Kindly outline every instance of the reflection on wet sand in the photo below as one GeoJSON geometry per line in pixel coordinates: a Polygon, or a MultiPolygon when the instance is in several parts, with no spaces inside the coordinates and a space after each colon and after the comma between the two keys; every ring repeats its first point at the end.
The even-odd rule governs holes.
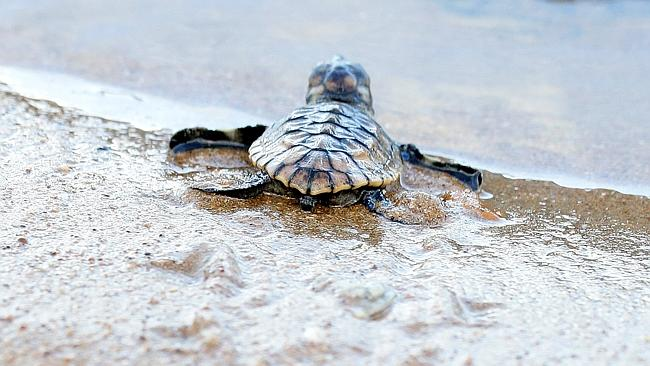
{"type": "Polygon", "coordinates": [[[551,182],[506,179],[501,174],[485,173],[486,186],[494,193],[494,198],[484,203],[495,211],[507,213],[509,217],[516,217],[521,219],[520,225],[495,229],[500,233],[509,237],[540,239],[544,243],[557,243],[571,248],[575,248],[586,245],[603,250],[626,254],[634,258],[647,259],[650,255],[647,236],[650,232],[650,197],[627,195],[613,191],[600,189],[589,190],[565,188],[551,182]]]}

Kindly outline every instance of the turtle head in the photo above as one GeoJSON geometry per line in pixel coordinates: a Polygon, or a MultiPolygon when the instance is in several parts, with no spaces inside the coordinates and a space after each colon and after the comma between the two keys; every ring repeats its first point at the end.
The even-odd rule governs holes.
{"type": "Polygon", "coordinates": [[[374,113],[372,105],[372,98],[370,90],[370,79],[368,75],[360,64],[351,63],[340,56],[335,56],[331,61],[318,64],[311,73],[306,98],[308,104],[331,101],[343,102],[360,108],[371,114],[374,113]]]}

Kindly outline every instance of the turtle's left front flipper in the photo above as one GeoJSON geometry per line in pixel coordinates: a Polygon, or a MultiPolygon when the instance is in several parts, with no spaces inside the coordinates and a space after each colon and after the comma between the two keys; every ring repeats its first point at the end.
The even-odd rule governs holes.
{"type": "Polygon", "coordinates": [[[251,166],[248,151],[249,145],[264,132],[266,126],[258,125],[229,130],[212,130],[204,128],[189,128],[181,130],[174,134],[170,141],[170,160],[176,167],[172,169],[179,175],[189,179],[191,188],[210,193],[237,198],[250,198],[258,195],[263,192],[270,179],[267,174],[256,168],[251,166]]]}
{"type": "Polygon", "coordinates": [[[404,144],[399,146],[403,160],[412,164],[421,166],[448,174],[456,178],[469,187],[474,191],[478,191],[482,183],[482,174],[480,170],[451,161],[447,159],[422,154],[417,147],[411,144],[404,144]]]}
{"type": "Polygon", "coordinates": [[[255,125],[238,128],[230,130],[213,130],[199,127],[195,128],[186,128],[175,133],[170,139],[169,148],[174,152],[183,152],[203,148],[217,148],[224,147],[248,149],[252,143],[266,130],[267,126],[261,125],[255,125]]]}
{"type": "Polygon", "coordinates": [[[267,126],[257,125],[228,130],[212,130],[204,128],[189,128],[178,131],[171,138],[169,144],[170,149],[169,154],[170,160],[177,165],[182,167],[193,166],[202,166],[208,168],[233,168],[251,166],[248,151],[250,144],[260,136],[265,130],[267,126]]]}
{"type": "Polygon", "coordinates": [[[363,193],[361,201],[370,211],[380,215],[392,221],[410,225],[416,225],[437,226],[444,220],[446,216],[442,208],[442,203],[440,198],[424,192],[401,190],[387,193],[383,190],[374,190],[363,193]]]}

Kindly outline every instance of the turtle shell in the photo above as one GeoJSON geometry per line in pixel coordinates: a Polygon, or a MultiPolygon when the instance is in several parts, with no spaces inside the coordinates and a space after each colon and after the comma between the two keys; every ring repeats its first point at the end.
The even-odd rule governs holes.
{"type": "Polygon", "coordinates": [[[334,102],[329,102],[305,106],[296,110],[286,118],[273,124],[251,145],[249,152],[253,164],[268,173],[271,178],[281,182],[286,186],[297,190],[304,195],[316,195],[357,189],[363,187],[383,187],[399,179],[402,163],[399,149],[385,132],[368,114],[350,105],[334,102]]]}

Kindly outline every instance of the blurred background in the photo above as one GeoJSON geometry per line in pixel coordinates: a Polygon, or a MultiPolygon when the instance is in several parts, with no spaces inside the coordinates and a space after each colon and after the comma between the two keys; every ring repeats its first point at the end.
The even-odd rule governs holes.
{"type": "MultiPolygon", "coordinates": [[[[624,192],[650,195],[647,182],[650,178],[650,86],[650,1],[435,1],[415,0],[398,2],[386,1],[262,1],[216,2],[194,1],[35,1],[3,0],[0,28],[0,64],[59,72],[160,96],[196,106],[222,105],[249,113],[270,122],[280,118],[304,101],[307,75],[316,63],[339,53],[364,65],[372,79],[376,117],[399,142],[414,142],[427,151],[446,155],[480,167],[520,177],[550,179],[569,186],[614,188],[624,192]]],[[[185,125],[233,125],[217,116],[211,121],[188,120],[185,125]]],[[[249,121],[233,121],[243,126],[249,121]]]]}

